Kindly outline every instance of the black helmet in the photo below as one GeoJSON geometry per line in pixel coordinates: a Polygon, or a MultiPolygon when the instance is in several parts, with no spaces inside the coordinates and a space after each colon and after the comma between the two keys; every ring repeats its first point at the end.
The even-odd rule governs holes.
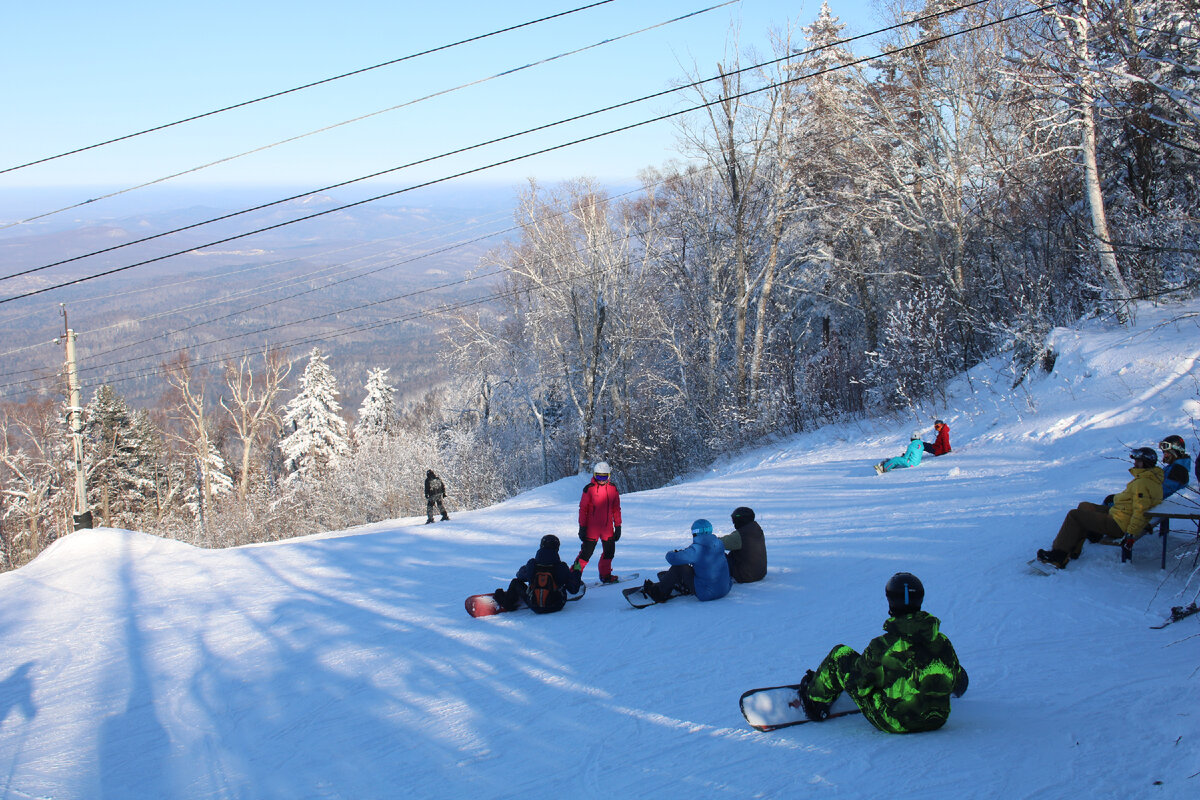
{"type": "Polygon", "coordinates": [[[560,549],[560,540],[555,534],[545,534],[540,541],[540,549],[550,549],[556,552],[560,549]]]}
{"type": "Polygon", "coordinates": [[[735,527],[738,527],[755,519],[755,515],[752,509],[743,506],[735,509],[730,516],[735,527]]]}
{"type": "Polygon", "coordinates": [[[1159,444],[1159,449],[1165,452],[1172,451],[1182,454],[1186,453],[1186,443],[1182,437],[1178,435],[1167,435],[1159,444]]]}
{"type": "Polygon", "coordinates": [[[901,572],[892,576],[886,584],[885,592],[889,606],[889,612],[891,616],[899,616],[913,613],[920,610],[923,601],[924,591],[921,581],[911,573],[901,572]]]}
{"type": "Polygon", "coordinates": [[[1132,450],[1129,455],[1131,459],[1143,461],[1149,467],[1157,466],[1158,456],[1155,450],[1150,447],[1140,447],[1132,450]]]}

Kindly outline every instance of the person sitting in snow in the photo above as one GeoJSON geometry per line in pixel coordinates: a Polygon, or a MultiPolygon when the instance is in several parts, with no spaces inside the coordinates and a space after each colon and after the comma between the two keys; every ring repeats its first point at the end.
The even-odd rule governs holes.
{"type": "Polygon", "coordinates": [[[701,601],[715,600],[725,596],[730,590],[732,583],[729,568],[721,541],[713,535],[711,523],[705,519],[698,519],[691,525],[692,543],[688,548],[667,552],[665,558],[672,565],[668,570],[658,573],[659,582],[655,583],[648,579],[643,583],[642,594],[657,602],[665,602],[675,595],[694,595],[701,601]]]}
{"type": "Polygon", "coordinates": [[[1192,459],[1186,452],[1186,444],[1184,439],[1177,435],[1169,435],[1158,445],[1161,450],[1164,467],[1163,495],[1164,499],[1171,496],[1180,489],[1186,487],[1190,480],[1190,472],[1192,464],[1192,459]]]}
{"type": "Polygon", "coordinates": [[[910,436],[910,442],[904,454],[881,462],[875,465],[875,471],[880,474],[899,468],[905,468],[920,465],[924,451],[924,444],[920,431],[914,430],[910,436]]]}
{"type": "Polygon", "coordinates": [[[730,573],[734,581],[744,583],[759,581],[765,577],[767,570],[767,557],[763,530],[755,520],[754,510],[743,506],[732,511],[731,517],[735,530],[731,533],[720,538],[724,549],[729,551],[726,555],[730,573]]]}
{"type": "Polygon", "coordinates": [[[934,443],[923,443],[923,448],[925,452],[934,456],[940,456],[951,452],[949,433],[949,427],[941,418],[934,421],[934,428],[936,433],[936,437],[934,443]]]}
{"type": "Polygon", "coordinates": [[[884,588],[890,614],[883,626],[884,634],[872,640],[861,655],[849,646],[840,644],[832,649],[815,671],[808,670],[800,682],[799,699],[806,716],[814,722],[828,719],[830,707],[844,690],[857,705],[866,719],[879,730],[891,733],[908,733],[935,730],[945,725],[950,712],[950,694],[960,698],[967,689],[969,679],[949,639],[940,630],[940,620],[921,609],[924,593],[922,582],[909,572],[892,575],[884,588]]]}
{"type": "Polygon", "coordinates": [[[551,613],[563,609],[569,595],[578,594],[581,586],[580,573],[571,569],[559,557],[560,539],[552,533],[541,538],[537,554],[519,569],[506,590],[498,588],[494,593],[497,603],[510,612],[515,609],[523,602],[536,613],[551,613]]]}
{"type": "Polygon", "coordinates": [[[1129,471],[1133,478],[1120,494],[1112,495],[1112,506],[1083,502],[1066,514],[1050,550],[1038,549],[1037,560],[1064,570],[1069,560],[1080,556],[1085,539],[1094,543],[1104,540],[1111,542],[1120,541],[1123,551],[1122,560],[1128,560],[1134,543],[1145,531],[1147,523],[1145,512],[1163,500],[1163,470],[1157,466],[1157,455],[1153,448],[1143,447],[1129,452],[1134,465],[1129,471]]]}

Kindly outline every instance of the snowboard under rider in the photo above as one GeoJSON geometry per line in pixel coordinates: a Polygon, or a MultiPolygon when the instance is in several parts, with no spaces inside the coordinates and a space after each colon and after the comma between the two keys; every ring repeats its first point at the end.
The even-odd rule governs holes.
{"type": "Polygon", "coordinates": [[[658,573],[658,583],[648,579],[643,583],[642,594],[656,602],[665,602],[675,595],[694,595],[701,601],[715,600],[725,596],[733,585],[721,540],[713,535],[711,522],[699,518],[691,526],[692,542],[689,547],[668,552],[664,557],[672,565],[668,570],[658,573]]]}
{"type": "Polygon", "coordinates": [[[1192,464],[1192,458],[1187,454],[1185,441],[1180,435],[1168,435],[1159,444],[1164,465],[1163,497],[1166,499],[1182,488],[1186,487],[1190,480],[1190,472],[1192,464]]]}
{"type": "Polygon", "coordinates": [[[1134,466],[1128,470],[1133,478],[1120,494],[1112,495],[1112,506],[1083,502],[1067,513],[1053,542],[1050,550],[1038,549],[1036,559],[1064,570],[1070,560],[1081,556],[1084,541],[1120,543],[1123,551],[1122,560],[1129,560],[1134,542],[1144,534],[1147,524],[1146,511],[1163,500],[1163,470],[1157,466],[1157,455],[1153,448],[1141,447],[1129,452],[1134,466]]]}
{"type": "Polygon", "coordinates": [[[936,437],[934,443],[927,443],[923,442],[923,448],[925,453],[935,456],[941,456],[951,452],[949,433],[949,427],[941,418],[934,421],[934,428],[936,433],[936,437]]]}
{"type": "Polygon", "coordinates": [[[720,538],[724,549],[728,551],[726,555],[730,573],[734,581],[741,583],[748,583],[763,580],[767,571],[767,556],[763,530],[755,520],[755,514],[753,510],[745,506],[736,508],[732,513],[731,517],[735,530],[731,533],[720,538]]]}
{"type": "Polygon", "coordinates": [[[584,487],[579,506],[578,522],[579,526],[578,535],[581,542],[581,548],[572,568],[582,574],[594,552],[597,541],[601,542],[602,551],[598,569],[601,583],[615,583],[619,578],[612,574],[612,562],[615,555],[615,546],[621,535],[621,513],[619,492],[611,480],[611,470],[607,462],[602,461],[595,464],[591,481],[584,487]]]}
{"type": "Polygon", "coordinates": [[[843,644],[834,647],[815,671],[808,670],[801,682],[799,692],[802,709],[811,721],[828,719],[830,706],[845,690],[869,722],[881,731],[892,733],[911,733],[938,729],[944,725],[950,713],[950,694],[959,697],[967,690],[968,678],[949,639],[940,630],[940,620],[921,609],[924,593],[923,585],[913,574],[902,572],[892,576],[884,587],[890,614],[883,626],[885,633],[872,640],[862,654],[843,644]]]}
{"type": "Polygon", "coordinates": [[[910,442],[904,454],[878,463],[874,466],[876,473],[881,474],[896,469],[916,466],[920,464],[925,450],[920,431],[914,430],[910,435],[910,442]]]}
{"type": "Polygon", "coordinates": [[[428,469],[424,484],[424,493],[427,505],[427,524],[434,523],[434,511],[435,505],[441,516],[441,520],[450,520],[444,505],[444,499],[446,495],[446,488],[444,482],[435,474],[433,470],[428,469]]]}
{"type": "Polygon", "coordinates": [[[497,589],[494,594],[498,605],[509,611],[515,610],[523,602],[536,613],[551,613],[563,609],[569,595],[577,594],[581,589],[580,573],[571,569],[559,556],[560,539],[551,533],[541,537],[537,554],[520,568],[506,589],[497,589]]]}

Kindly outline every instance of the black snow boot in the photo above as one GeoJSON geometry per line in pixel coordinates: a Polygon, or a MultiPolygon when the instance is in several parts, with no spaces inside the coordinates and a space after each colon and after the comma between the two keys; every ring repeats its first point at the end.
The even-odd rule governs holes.
{"type": "Polygon", "coordinates": [[[808,670],[801,681],[798,692],[802,708],[807,718],[812,721],[822,721],[828,718],[831,704],[814,701],[809,697],[808,690],[815,676],[813,670],[808,670]]]}
{"type": "Polygon", "coordinates": [[[1037,560],[1041,562],[1049,564],[1059,569],[1065,569],[1069,561],[1069,555],[1065,551],[1054,549],[1047,551],[1040,548],[1037,552],[1037,560]]]}

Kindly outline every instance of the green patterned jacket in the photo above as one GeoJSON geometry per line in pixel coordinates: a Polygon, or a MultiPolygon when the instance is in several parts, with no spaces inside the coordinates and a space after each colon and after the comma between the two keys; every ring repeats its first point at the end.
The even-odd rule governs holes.
{"type": "Polygon", "coordinates": [[[961,694],[966,690],[967,676],[950,641],[939,629],[940,621],[926,612],[919,611],[912,614],[889,618],[884,623],[885,634],[874,639],[854,664],[852,686],[847,687],[866,717],[880,730],[896,733],[924,731],[940,728],[950,715],[950,693],[961,694]]]}

